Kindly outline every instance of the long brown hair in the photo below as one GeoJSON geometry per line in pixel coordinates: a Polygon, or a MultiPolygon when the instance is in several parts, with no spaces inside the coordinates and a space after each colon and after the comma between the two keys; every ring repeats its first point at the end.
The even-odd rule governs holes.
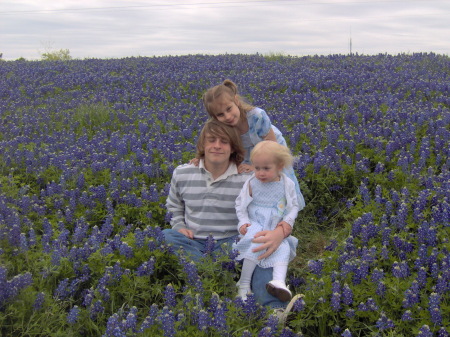
{"type": "Polygon", "coordinates": [[[205,124],[203,128],[197,141],[196,150],[197,148],[196,158],[200,159],[204,159],[205,155],[205,139],[207,134],[215,136],[226,139],[230,142],[231,151],[230,160],[238,166],[243,162],[245,150],[242,143],[238,130],[235,128],[222,123],[215,119],[209,119],[205,124]]]}
{"type": "Polygon", "coordinates": [[[237,103],[240,113],[242,119],[247,120],[247,112],[253,109],[255,107],[248,103],[243,97],[239,95],[237,86],[232,80],[227,79],[223,81],[223,83],[215,86],[209,89],[204,93],[203,98],[203,103],[208,114],[212,118],[216,119],[216,115],[214,112],[214,106],[215,100],[223,94],[228,94],[231,100],[237,99],[237,103]]]}

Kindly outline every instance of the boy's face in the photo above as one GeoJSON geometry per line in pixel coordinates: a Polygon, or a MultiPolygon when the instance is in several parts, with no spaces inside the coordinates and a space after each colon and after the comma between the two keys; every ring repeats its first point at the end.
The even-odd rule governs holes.
{"type": "Polygon", "coordinates": [[[210,164],[215,166],[229,164],[232,151],[230,142],[228,138],[224,136],[221,136],[209,133],[206,133],[204,141],[205,157],[204,159],[207,169],[210,164]]]}

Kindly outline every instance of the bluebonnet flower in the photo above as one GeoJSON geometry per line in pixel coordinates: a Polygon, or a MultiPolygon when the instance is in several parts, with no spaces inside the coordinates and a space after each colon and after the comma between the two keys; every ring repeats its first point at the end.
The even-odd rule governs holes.
{"type": "Polygon", "coordinates": [[[119,250],[120,254],[124,256],[128,259],[132,259],[134,255],[133,248],[130,246],[129,246],[127,242],[122,242],[119,247],[119,250]]]}
{"type": "Polygon", "coordinates": [[[428,309],[431,317],[431,321],[436,325],[438,325],[438,326],[442,324],[442,315],[440,305],[440,299],[441,301],[440,295],[436,293],[432,293],[429,298],[429,305],[428,309]]]}
{"type": "Polygon", "coordinates": [[[137,320],[137,308],[134,306],[133,306],[128,313],[124,323],[123,324],[123,330],[127,331],[130,330],[134,332],[136,332],[137,320]]]}
{"type": "Polygon", "coordinates": [[[352,316],[353,318],[355,314],[355,310],[350,308],[351,309],[347,309],[346,313],[346,317],[352,318],[352,316]]]}
{"type": "MultiPolygon", "coordinates": [[[[368,205],[369,204],[371,200],[369,190],[365,184],[364,183],[362,181],[359,187],[359,192],[361,196],[364,205],[368,205]]],[[[364,165],[360,162],[359,161],[360,165],[359,170],[365,171],[366,170],[367,170],[364,165]]]]}
{"type": "Polygon", "coordinates": [[[205,249],[203,253],[205,256],[210,255],[211,255],[214,250],[214,249],[216,242],[216,241],[212,235],[210,233],[207,238],[205,244],[205,249]]]}
{"type": "Polygon", "coordinates": [[[406,310],[402,315],[401,319],[406,322],[409,321],[413,320],[412,313],[410,310],[406,310]]]}
{"type": "Polygon", "coordinates": [[[44,303],[45,299],[45,293],[43,292],[39,292],[36,296],[36,298],[33,305],[33,310],[36,311],[40,310],[42,307],[44,303]]]}
{"type": "Polygon", "coordinates": [[[344,284],[342,291],[342,303],[346,305],[351,305],[353,302],[353,293],[351,289],[348,285],[349,284],[344,284]]]}
{"type": "Polygon", "coordinates": [[[90,317],[92,320],[96,320],[99,314],[104,312],[105,309],[101,300],[98,300],[92,304],[89,311],[90,313],[90,317]]]}
{"type": "Polygon", "coordinates": [[[382,312],[379,319],[377,320],[376,324],[377,328],[381,331],[394,328],[395,326],[394,322],[386,316],[386,314],[382,312]]]}
{"type": "Polygon", "coordinates": [[[86,290],[83,298],[83,302],[82,305],[86,307],[89,307],[91,304],[94,297],[94,290],[91,288],[86,290]]]}
{"type": "Polygon", "coordinates": [[[437,335],[437,337],[449,337],[449,333],[447,332],[446,328],[442,327],[438,330],[437,335]]]}
{"type": "Polygon", "coordinates": [[[303,294],[300,294],[299,298],[295,301],[292,308],[292,312],[299,312],[305,309],[306,304],[303,297],[304,297],[303,294]]]}
{"type": "Polygon", "coordinates": [[[210,324],[210,317],[208,313],[205,310],[201,309],[200,309],[198,313],[197,322],[198,329],[201,331],[206,331],[208,328],[210,324]]]}
{"type": "Polygon", "coordinates": [[[189,284],[195,287],[199,290],[201,290],[203,285],[199,276],[196,264],[192,261],[188,260],[184,257],[179,255],[179,259],[185,273],[186,273],[188,284],[189,284]]]}
{"type": "Polygon", "coordinates": [[[385,294],[386,290],[386,287],[384,282],[383,281],[379,281],[377,285],[376,294],[381,297],[383,298],[385,294]]]}
{"type": "Polygon", "coordinates": [[[412,283],[411,287],[404,292],[405,297],[404,298],[402,304],[404,308],[409,308],[418,303],[419,303],[420,299],[420,288],[418,283],[414,280],[412,283]]]}
{"type": "Polygon", "coordinates": [[[409,276],[409,268],[407,262],[403,261],[399,263],[400,262],[395,261],[392,266],[392,273],[394,277],[401,278],[405,278],[409,276]]]}
{"type": "Polygon", "coordinates": [[[69,280],[67,277],[59,282],[57,287],[54,292],[53,296],[58,299],[64,299],[69,296],[68,288],[69,284],[69,280]]]}
{"type": "Polygon", "coordinates": [[[340,335],[343,337],[352,337],[352,335],[349,329],[347,329],[349,328],[345,329],[343,333],[340,335]]]}
{"type": "Polygon", "coordinates": [[[419,330],[417,337],[433,337],[433,334],[431,330],[428,325],[423,325],[419,330]]]}
{"type": "Polygon", "coordinates": [[[36,244],[36,233],[34,229],[35,228],[30,228],[29,232],[28,233],[28,243],[29,247],[34,247],[36,244]]]}
{"type": "Polygon", "coordinates": [[[322,269],[324,264],[322,259],[318,259],[320,260],[309,260],[308,262],[308,266],[312,273],[320,277],[322,273],[322,269]]]}
{"type": "Polygon", "coordinates": [[[341,298],[341,294],[337,292],[333,292],[331,298],[330,302],[332,310],[335,311],[339,311],[341,308],[340,302],[341,298]]]}
{"type": "Polygon", "coordinates": [[[164,292],[164,305],[169,308],[172,308],[176,306],[176,295],[175,290],[172,285],[173,284],[168,284],[165,289],[164,292]]]}
{"type": "Polygon", "coordinates": [[[225,306],[221,303],[219,303],[216,308],[214,312],[213,317],[211,324],[211,326],[215,328],[218,331],[223,332],[227,332],[228,328],[226,321],[226,310],[225,306]]]}
{"type": "Polygon", "coordinates": [[[124,332],[123,330],[122,332],[122,323],[121,325],[119,314],[115,313],[109,317],[107,322],[105,334],[104,335],[105,337],[109,336],[114,337],[118,336],[123,337],[121,336],[126,336],[124,332]]]}
{"type": "Polygon", "coordinates": [[[436,293],[442,295],[450,290],[450,273],[447,268],[447,275],[439,275],[437,278],[435,289],[436,293]]]}
{"type": "Polygon", "coordinates": [[[159,311],[158,307],[154,302],[150,308],[148,314],[142,323],[138,331],[140,333],[142,333],[147,329],[154,325],[159,311]]]}
{"type": "MultiPolygon", "coordinates": [[[[302,337],[303,335],[304,334],[298,333],[296,333],[292,331],[289,327],[284,327],[286,328],[283,328],[279,336],[280,337],[302,337]]],[[[250,337],[251,337],[251,334],[247,336],[250,337]]],[[[241,336],[244,337],[244,335],[241,336]]]]}
{"type": "Polygon", "coordinates": [[[274,334],[273,330],[269,327],[265,327],[259,331],[258,336],[259,337],[273,337],[274,335],[274,334]]]}
{"type": "Polygon", "coordinates": [[[154,256],[153,256],[147,261],[146,261],[139,266],[136,271],[136,275],[141,276],[149,276],[153,274],[155,262],[154,256]]]}
{"type": "Polygon", "coordinates": [[[77,322],[80,311],[79,307],[75,305],[75,306],[72,307],[67,316],[67,322],[72,325],[76,323],[77,322]]]}

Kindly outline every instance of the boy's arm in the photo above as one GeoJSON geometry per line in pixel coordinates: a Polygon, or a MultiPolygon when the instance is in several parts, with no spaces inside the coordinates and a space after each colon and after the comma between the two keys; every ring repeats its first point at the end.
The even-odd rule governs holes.
{"type": "Polygon", "coordinates": [[[166,207],[169,212],[172,213],[172,217],[170,223],[173,229],[179,231],[183,229],[188,230],[188,229],[185,223],[185,204],[180,194],[179,188],[177,186],[176,171],[174,171],[171,181],[169,193],[166,203],[166,207]]]}

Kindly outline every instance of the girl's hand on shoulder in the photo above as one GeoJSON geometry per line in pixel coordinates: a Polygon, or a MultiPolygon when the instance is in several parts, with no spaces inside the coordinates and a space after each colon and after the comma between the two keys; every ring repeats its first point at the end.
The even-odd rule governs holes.
{"type": "Polygon", "coordinates": [[[193,165],[197,166],[199,165],[199,161],[201,161],[197,158],[194,158],[190,160],[189,163],[189,164],[193,164],[193,165]]]}
{"type": "Polygon", "coordinates": [[[247,232],[247,228],[251,226],[251,224],[247,224],[249,223],[242,225],[239,230],[240,234],[245,235],[247,232]]]}
{"type": "Polygon", "coordinates": [[[238,167],[238,173],[246,173],[254,171],[254,167],[248,164],[240,164],[238,167]]]}

